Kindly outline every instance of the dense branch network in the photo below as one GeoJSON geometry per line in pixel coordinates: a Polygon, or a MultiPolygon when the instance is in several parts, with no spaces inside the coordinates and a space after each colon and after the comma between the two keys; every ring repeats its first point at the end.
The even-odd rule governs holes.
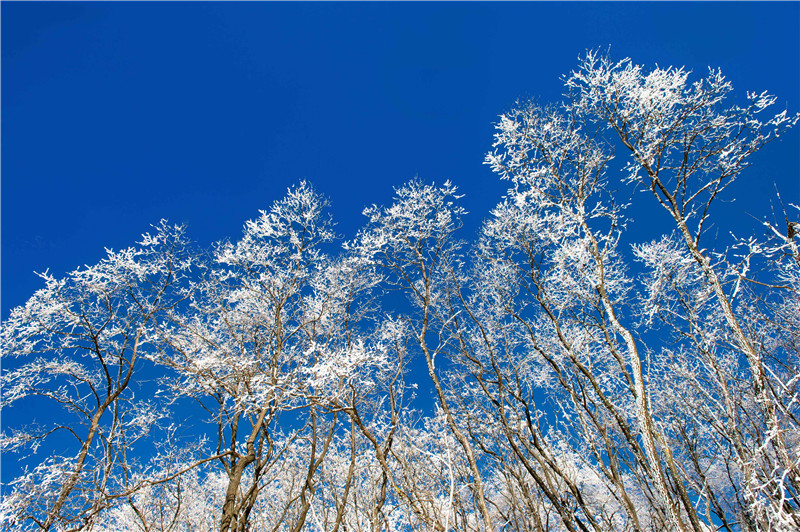
{"type": "Polygon", "coordinates": [[[589,52],[565,81],[567,101],[544,108],[524,101],[500,118],[487,165],[510,186],[471,243],[461,239],[463,210],[456,185],[411,181],[396,189],[393,204],[365,208],[366,224],[344,244],[335,236],[325,197],[303,181],[245,226],[241,239],[201,250],[186,239],[184,228],[161,223],[137,245],[59,279],[44,273],[44,287],[2,324],[3,460],[19,462],[19,472],[4,488],[0,519],[6,530],[187,531],[576,531],[787,531],[800,529],[800,266],[796,205],[780,224],[766,222],[748,237],[709,242],[716,201],[751,164],[752,156],[799,121],[785,112],[766,117],[774,96],[748,93],[744,105],[731,104],[732,86],[717,69],[693,84],[686,69],[644,67],[589,52]],[[652,205],[664,223],[632,226],[628,205],[652,205]],[[25,411],[52,412],[39,419],[21,420],[25,411]]]}

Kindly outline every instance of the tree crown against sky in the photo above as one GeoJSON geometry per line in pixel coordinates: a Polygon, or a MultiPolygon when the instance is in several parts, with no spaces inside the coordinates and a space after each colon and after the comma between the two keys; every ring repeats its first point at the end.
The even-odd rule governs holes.
{"type": "Polygon", "coordinates": [[[417,178],[397,187],[391,203],[366,207],[364,226],[343,244],[336,241],[325,195],[303,180],[245,225],[242,238],[199,250],[186,239],[184,227],[161,222],[138,243],[60,278],[44,273],[45,286],[3,322],[3,383],[4,455],[32,449],[4,494],[1,514],[6,528],[129,530],[502,530],[793,530],[800,526],[800,337],[800,263],[797,206],[775,199],[780,208],[748,235],[715,235],[719,204],[756,159],[797,123],[800,115],[774,110],[776,98],[763,91],[734,99],[730,82],[714,68],[701,78],[676,67],[646,67],[591,51],[564,80],[565,100],[548,106],[521,100],[495,123],[495,143],[484,161],[509,188],[472,241],[464,240],[462,196],[450,180],[438,185],[417,178]],[[61,408],[64,414],[30,423],[18,405],[26,403],[61,408]],[[662,221],[634,229],[629,213],[645,203],[662,221]]]}
{"type": "MultiPolygon", "coordinates": [[[[556,82],[585,50],[612,45],[612,54],[648,65],[682,65],[702,77],[709,66],[720,67],[740,92],[768,90],[779,96],[778,106],[793,109],[800,93],[797,3],[350,3],[183,3],[13,2],[2,3],[2,301],[2,319],[40,286],[34,273],[48,269],[60,276],[82,264],[99,262],[105,247],[124,249],[159,218],[189,224],[193,238],[206,245],[239,232],[242,219],[265,207],[298,180],[307,179],[329,196],[338,232],[351,236],[361,225],[360,208],[371,203],[390,203],[394,187],[411,177],[456,183],[463,195],[466,227],[472,235],[506,188],[481,164],[496,116],[512,108],[517,98],[539,98],[544,103],[558,100],[564,89],[556,82]]],[[[772,199],[776,181],[787,202],[800,198],[796,133],[792,132],[754,167],[749,183],[733,186],[731,219],[734,224],[748,211],[747,198],[760,205],[772,199]]]]}

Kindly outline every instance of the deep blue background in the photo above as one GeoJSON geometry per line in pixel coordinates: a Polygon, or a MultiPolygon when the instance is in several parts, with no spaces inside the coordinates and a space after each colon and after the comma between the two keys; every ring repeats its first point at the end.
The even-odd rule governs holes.
{"type": "MultiPolygon", "coordinates": [[[[561,81],[587,49],[611,47],[612,56],[651,66],[684,65],[700,76],[711,66],[721,67],[739,93],[766,90],[779,96],[778,109],[800,109],[800,4],[794,3],[165,3],[28,3],[2,2],[2,22],[2,318],[42,285],[33,271],[65,272],[102,259],[104,247],[125,248],[161,218],[190,224],[190,235],[203,245],[240,235],[243,223],[283,195],[286,187],[306,178],[331,198],[340,233],[351,238],[363,221],[360,211],[367,204],[389,202],[394,187],[417,175],[427,181],[453,180],[466,195],[468,237],[506,189],[482,162],[492,143],[493,122],[519,98],[559,99],[563,90],[561,81]]],[[[719,206],[718,228],[753,226],[748,214],[763,216],[777,184],[786,202],[800,203],[800,137],[796,130],[758,155],[755,164],[725,196],[738,201],[719,206]]],[[[633,216],[648,216],[651,201],[633,216]]],[[[2,479],[15,473],[6,465],[2,479]]]]}
{"type": "MultiPolygon", "coordinates": [[[[32,272],[47,269],[60,274],[103,257],[103,247],[124,248],[161,218],[190,224],[190,234],[202,244],[240,235],[243,221],[256,215],[299,179],[308,179],[331,198],[340,233],[351,236],[362,221],[360,211],[366,204],[390,201],[392,188],[417,175],[426,181],[452,179],[467,195],[467,230],[473,230],[506,189],[482,163],[492,141],[492,123],[520,97],[535,97],[546,103],[562,94],[561,76],[569,72],[586,49],[611,47],[612,55],[650,66],[685,65],[701,76],[709,66],[720,66],[739,92],[768,90],[780,97],[779,106],[795,113],[800,105],[798,83],[800,10],[797,3],[159,3],[30,3],[2,2],[2,317],[41,285],[32,272]]],[[[777,182],[788,199],[798,202],[798,136],[796,132],[768,150],[733,193],[765,203],[777,182]]]]}

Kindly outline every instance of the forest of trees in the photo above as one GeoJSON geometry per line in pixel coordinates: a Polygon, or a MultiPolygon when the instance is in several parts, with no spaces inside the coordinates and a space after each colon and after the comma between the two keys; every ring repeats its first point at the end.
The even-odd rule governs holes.
{"type": "Polygon", "coordinates": [[[192,243],[184,227],[161,222],[137,244],[59,278],[45,273],[42,288],[2,324],[2,409],[40,411],[35,424],[5,425],[2,437],[3,464],[20,463],[20,475],[4,486],[0,515],[5,530],[358,532],[363,531],[787,531],[800,529],[800,270],[798,207],[775,197],[775,205],[758,206],[761,224],[748,236],[719,236],[715,205],[760,150],[797,122],[798,116],[766,111],[776,100],[767,93],[733,96],[731,85],[717,69],[696,80],[684,68],[646,68],[589,52],[565,79],[565,100],[548,106],[522,101],[499,119],[487,164],[510,188],[474,237],[460,231],[464,212],[456,186],[413,180],[397,188],[392,205],[367,207],[363,229],[344,239],[336,235],[324,195],[303,181],[245,225],[242,238],[203,249],[192,243]],[[631,204],[649,207],[653,223],[630,220],[631,204]]]}

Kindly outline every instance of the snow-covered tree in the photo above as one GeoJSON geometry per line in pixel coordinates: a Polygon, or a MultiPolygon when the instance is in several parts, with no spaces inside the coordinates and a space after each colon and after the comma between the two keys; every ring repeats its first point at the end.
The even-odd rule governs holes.
{"type": "MultiPolygon", "coordinates": [[[[719,526],[730,529],[787,530],[799,525],[797,490],[798,466],[796,393],[792,386],[798,371],[795,351],[764,340],[775,334],[785,338],[785,315],[778,321],[776,300],[792,300],[797,290],[784,280],[797,265],[790,262],[793,234],[772,248],[753,239],[733,241],[731,249],[712,250],[705,231],[711,223],[714,201],[750,163],[750,156],[798,121],[784,112],[765,119],[760,118],[775,99],[765,93],[748,95],[745,107],[725,102],[732,88],[718,70],[691,85],[684,69],[656,68],[649,72],[627,60],[616,62],[590,52],[565,82],[570,100],[558,107],[544,108],[525,103],[500,118],[494,150],[486,162],[513,187],[485,226],[476,267],[480,276],[498,280],[477,292],[480,307],[496,331],[505,331],[498,343],[483,341],[494,365],[494,345],[502,345],[504,363],[520,360],[505,378],[514,385],[522,363],[534,382],[533,391],[550,389],[555,406],[542,412],[549,431],[560,430],[557,440],[583,459],[583,468],[602,480],[626,516],[625,527],[700,531],[719,526]],[[624,205],[648,200],[643,191],[664,208],[674,228],[647,236],[648,242],[631,242],[624,205]],[[753,276],[757,263],[772,260],[783,249],[783,267],[753,276]],[[612,156],[628,159],[612,169],[612,156]]],[[[584,490],[573,484],[569,488],[582,513],[560,512],[566,528],[604,528],[584,490]]],[[[503,371],[497,371],[497,402],[523,403],[526,415],[529,403],[516,387],[505,393],[499,383],[503,371]]],[[[535,450],[551,471],[561,471],[559,454],[551,444],[535,450]]],[[[533,451],[516,452],[518,435],[507,428],[507,438],[517,457],[533,451]]],[[[562,497],[554,492],[547,497],[559,509],[562,497]]],[[[539,442],[547,433],[530,438],[539,442]]]]}
{"type": "Polygon", "coordinates": [[[350,329],[359,320],[357,298],[360,292],[369,288],[369,276],[361,275],[356,262],[331,258],[322,249],[335,238],[324,198],[306,183],[301,183],[259,217],[246,223],[242,240],[218,246],[192,296],[190,311],[172,316],[172,323],[162,329],[165,346],[158,360],[178,373],[172,384],[172,394],[195,398],[206,412],[217,445],[214,451],[228,478],[220,530],[247,530],[250,513],[256,509],[266,483],[271,482],[271,471],[302,446],[306,454],[305,474],[297,478],[299,491],[287,499],[281,514],[296,521],[295,530],[302,529],[315,493],[314,480],[338,428],[339,418],[329,407],[333,399],[363,374],[369,373],[370,360],[361,339],[350,337],[350,329]]]}
{"type": "Polygon", "coordinates": [[[161,223],[153,234],[145,234],[138,246],[118,251],[107,250],[107,257],[95,265],[80,268],[59,279],[46,272],[40,275],[46,284],[24,306],[14,309],[2,328],[3,357],[2,404],[5,419],[24,407],[41,415],[4,430],[1,441],[5,462],[16,457],[24,471],[6,487],[2,504],[2,523],[8,529],[29,527],[32,523],[40,529],[76,530],[89,526],[100,511],[131,488],[124,479],[129,467],[128,451],[138,439],[145,437],[164,414],[157,402],[136,396],[140,388],[138,378],[155,346],[157,325],[166,312],[186,297],[184,281],[191,264],[183,229],[161,223]]]}

